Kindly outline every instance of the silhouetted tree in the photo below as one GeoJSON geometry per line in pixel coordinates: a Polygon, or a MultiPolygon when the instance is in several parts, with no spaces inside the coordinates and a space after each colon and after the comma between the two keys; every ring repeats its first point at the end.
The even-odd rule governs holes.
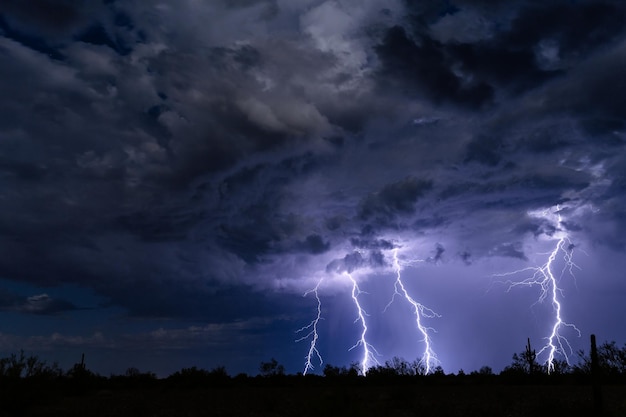
{"type": "Polygon", "coordinates": [[[137,368],[133,367],[129,367],[125,372],[124,377],[130,379],[137,381],[149,381],[156,380],[157,378],[156,374],[152,372],[142,372],[137,368]]]}
{"type": "Polygon", "coordinates": [[[572,367],[566,360],[562,359],[555,359],[552,364],[552,368],[550,372],[553,375],[563,375],[568,374],[572,371],[572,367]]]}
{"type": "Polygon", "coordinates": [[[494,375],[492,368],[488,366],[483,366],[478,370],[478,374],[483,376],[487,376],[494,375]]]}
{"type": "Polygon", "coordinates": [[[168,381],[180,387],[194,387],[212,385],[226,383],[230,378],[224,367],[218,367],[209,371],[195,367],[184,368],[171,375],[167,378],[168,381]]]}
{"type": "Polygon", "coordinates": [[[65,375],[72,380],[80,384],[83,383],[89,383],[93,382],[98,379],[101,379],[101,377],[87,368],[85,362],[85,355],[83,354],[81,358],[81,362],[75,364],[67,371],[65,375]]]}
{"type": "Polygon", "coordinates": [[[406,376],[411,375],[415,375],[415,368],[408,362],[402,358],[395,356],[392,359],[385,362],[385,366],[392,369],[396,375],[401,375],[406,376]]]}
{"type": "Polygon", "coordinates": [[[31,379],[36,378],[56,378],[61,376],[62,371],[56,362],[49,366],[46,362],[41,360],[36,355],[26,356],[22,349],[19,354],[12,354],[8,357],[4,358],[0,358],[0,378],[18,379],[23,378],[31,379]]]}
{"type": "Polygon", "coordinates": [[[129,367],[125,372],[124,376],[128,378],[135,378],[142,374],[141,373],[138,368],[133,367],[129,367]]]}
{"type": "Polygon", "coordinates": [[[21,350],[19,355],[13,354],[7,359],[6,364],[6,368],[4,374],[7,378],[14,379],[21,378],[23,372],[26,368],[26,358],[23,350],[21,350]]]}
{"type": "Polygon", "coordinates": [[[600,367],[610,374],[626,374],[626,345],[622,348],[618,347],[615,341],[610,342],[604,342],[598,349],[598,358],[600,367]]]}
{"type": "Polygon", "coordinates": [[[443,376],[445,375],[444,369],[440,366],[436,366],[432,371],[432,375],[443,376]]]}
{"type": "Polygon", "coordinates": [[[513,363],[505,368],[502,373],[505,374],[516,374],[514,373],[522,374],[533,375],[542,370],[542,366],[537,361],[536,351],[531,348],[530,339],[528,338],[526,347],[524,351],[520,353],[514,353],[512,359],[513,359],[513,363]]]}
{"type": "MultiPolygon", "coordinates": [[[[626,345],[620,349],[614,341],[602,343],[597,349],[598,365],[602,373],[602,374],[615,376],[620,375],[626,375],[626,345]]],[[[574,367],[574,371],[579,373],[590,374],[591,372],[591,359],[590,355],[586,354],[584,350],[577,351],[580,360],[578,364],[574,367]]]]}
{"type": "Polygon", "coordinates": [[[330,364],[326,364],[323,370],[323,375],[328,378],[347,377],[354,377],[358,376],[358,368],[354,366],[349,367],[351,368],[344,367],[346,366],[340,367],[334,366],[330,364]]]}
{"type": "Polygon", "coordinates": [[[209,375],[211,379],[220,380],[225,380],[230,379],[230,377],[225,367],[221,366],[219,366],[209,371],[209,375]]]}
{"type": "Polygon", "coordinates": [[[411,361],[411,366],[413,375],[426,375],[426,367],[422,360],[418,359],[417,359],[412,362],[411,361]]]}
{"type": "Polygon", "coordinates": [[[270,361],[261,363],[259,369],[261,375],[265,377],[271,377],[282,376],[286,373],[283,365],[278,363],[278,362],[274,357],[270,361]]]}
{"type": "Polygon", "coordinates": [[[340,376],[341,372],[341,368],[330,364],[326,364],[323,369],[323,375],[328,378],[334,378],[340,376]]]}
{"type": "Polygon", "coordinates": [[[383,365],[376,365],[378,366],[373,366],[368,369],[366,375],[367,379],[374,379],[389,378],[398,376],[395,369],[391,367],[383,365]]]}

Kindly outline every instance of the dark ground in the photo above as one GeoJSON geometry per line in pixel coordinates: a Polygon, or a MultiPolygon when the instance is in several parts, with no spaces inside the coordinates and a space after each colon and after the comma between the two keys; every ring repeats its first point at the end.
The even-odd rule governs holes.
{"type": "MultiPolygon", "coordinates": [[[[534,416],[594,416],[591,386],[585,385],[448,384],[444,385],[406,384],[374,384],[322,382],[302,384],[289,382],[265,384],[257,382],[199,387],[173,387],[156,382],[150,386],[99,388],[79,387],[15,389],[3,389],[0,416],[132,416],[136,417],[195,416],[311,416],[319,417],[340,416],[478,416],[482,417],[497,416],[534,416]]],[[[605,416],[626,416],[626,385],[605,385],[602,389],[605,416]]]]}

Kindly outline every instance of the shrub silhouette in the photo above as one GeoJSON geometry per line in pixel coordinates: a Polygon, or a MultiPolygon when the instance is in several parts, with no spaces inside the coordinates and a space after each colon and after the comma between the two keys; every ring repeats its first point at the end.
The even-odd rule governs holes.
{"type": "Polygon", "coordinates": [[[546,368],[537,362],[537,355],[535,350],[531,346],[529,337],[525,349],[525,350],[519,353],[514,353],[512,357],[513,361],[511,365],[505,367],[501,374],[502,375],[516,377],[514,376],[531,375],[536,375],[546,370],[546,368]]]}
{"type": "MultiPolygon", "coordinates": [[[[598,363],[601,374],[605,377],[613,379],[622,379],[626,377],[626,344],[620,349],[614,341],[602,343],[597,349],[598,363]]],[[[578,351],[579,363],[573,367],[573,372],[580,374],[587,375],[591,375],[591,359],[590,355],[586,354],[584,350],[578,351]]]]}
{"type": "Polygon", "coordinates": [[[276,377],[285,375],[285,369],[283,365],[278,363],[278,362],[274,357],[270,361],[266,362],[262,362],[259,367],[260,375],[264,377],[276,377]]]}
{"type": "Polygon", "coordinates": [[[324,377],[332,379],[335,378],[342,378],[351,377],[353,378],[358,376],[358,369],[353,366],[349,368],[344,366],[342,367],[334,366],[330,364],[326,364],[323,370],[324,377]]]}
{"type": "Polygon", "coordinates": [[[111,375],[109,379],[111,384],[118,388],[150,387],[155,385],[158,380],[156,374],[149,372],[142,372],[138,369],[134,367],[129,367],[123,375],[111,375]]]}
{"type": "Polygon", "coordinates": [[[62,375],[62,371],[56,362],[50,365],[33,355],[27,357],[22,349],[19,354],[12,354],[8,357],[4,358],[0,358],[0,379],[18,379],[22,378],[33,379],[51,379],[58,378],[62,375]]]}
{"type": "Polygon", "coordinates": [[[227,383],[231,379],[225,368],[221,366],[208,371],[194,366],[189,368],[184,368],[171,375],[167,379],[167,381],[179,387],[189,388],[206,386],[221,385],[227,383]]]}
{"type": "Polygon", "coordinates": [[[495,375],[494,374],[492,368],[488,366],[483,366],[477,371],[478,375],[487,376],[495,375]]]}
{"type": "MultiPolygon", "coordinates": [[[[214,410],[216,415],[244,415],[269,414],[292,415],[408,415],[419,409],[423,415],[479,415],[487,417],[505,415],[514,409],[520,411],[516,415],[563,415],[591,411],[591,399],[586,396],[590,379],[582,373],[589,359],[581,353],[581,363],[573,369],[561,364],[556,366],[564,373],[555,376],[556,371],[548,375],[538,361],[529,342],[523,351],[515,354],[507,372],[496,375],[488,365],[470,373],[445,374],[442,368],[436,367],[431,375],[424,375],[421,361],[409,362],[397,356],[369,370],[365,377],[358,375],[358,364],[340,367],[325,364],[322,375],[287,375],[283,366],[274,358],[260,364],[258,377],[248,377],[245,373],[231,378],[222,366],[209,371],[195,367],[184,368],[164,379],[157,378],[155,374],[130,367],[123,374],[101,377],[87,369],[83,358],[64,373],[56,364],[49,366],[35,356],[27,356],[22,352],[0,359],[0,416],[27,415],[206,415],[207,410],[214,410]],[[302,412],[303,403],[310,408],[310,413],[302,412]],[[567,386],[552,388],[559,383],[567,386]]],[[[620,348],[613,342],[606,342],[598,349],[605,371],[617,379],[603,378],[603,384],[609,394],[611,389],[606,382],[622,382],[626,372],[626,347],[620,348]]],[[[607,394],[606,407],[610,415],[622,415],[626,404],[607,394]]]]}

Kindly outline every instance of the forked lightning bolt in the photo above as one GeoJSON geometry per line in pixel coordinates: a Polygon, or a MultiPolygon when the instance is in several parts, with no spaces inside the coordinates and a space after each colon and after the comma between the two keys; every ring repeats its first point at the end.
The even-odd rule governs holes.
{"type": "Polygon", "coordinates": [[[412,307],[417,328],[422,337],[424,344],[424,350],[422,355],[421,362],[424,367],[425,374],[429,374],[433,366],[439,363],[436,355],[432,348],[431,340],[429,335],[429,331],[434,331],[433,328],[424,326],[422,322],[423,318],[430,318],[441,317],[437,313],[416,301],[408,294],[401,276],[402,268],[398,255],[397,247],[393,252],[393,266],[396,273],[396,279],[394,283],[394,293],[391,300],[384,309],[387,310],[397,296],[403,297],[412,307]]]}
{"type": "Polygon", "coordinates": [[[313,361],[316,357],[320,366],[324,363],[323,362],[320,352],[317,348],[318,334],[318,326],[321,319],[322,321],[321,312],[321,308],[322,306],[318,291],[319,287],[322,282],[321,278],[315,287],[304,294],[305,297],[312,293],[317,301],[317,313],[314,319],[307,325],[297,330],[296,333],[302,333],[308,330],[306,334],[295,341],[298,342],[310,339],[310,346],[306,356],[305,357],[305,366],[302,374],[305,375],[310,371],[314,371],[313,361]]]}
{"type": "Polygon", "coordinates": [[[363,354],[360,366],[361,375],[365,375],[369,369],[371,367],[375,364],[380,365],[379,361],[377,360],[376,355],[380,356],[376,349],[367,341],[367,333],[368,329],[366,319],[367,313],[362,307],[359,301],[359,296],[362,292],[359,287],[357,282],[351,274],[346,272],[345,274],[350,280],[352,284],[352,289],[351,296],[354,304],[357,310],[357,318],[355,319],[355,323],[360,322],[362,330],[359,340],[348,350],[352,350],[360,346],[363,350],[363,354]]]}
{"type": "MultiPolygon", "coordinates": [[[[563,291],[559,286],[559,281],[567,270],[573,276],[573,268],[581,269],[573,261],[573,245],[566,233],[559,229],[559,237],[554,249],[550,252],[546,263],[537,267],[531,267],[503,274],[497,276],[509,276],[525,272],[533,272],[530,277],[521,281],[515,282],[508,281],[509,289],[519,286],[539,286],[541,291],[537,302],[542,303],[548,298],[552,305],[554,316],[551,332],[546,338],[547,342],[539,351],[538,355],[547,352],[546,364],[548,373],[554,372],[556,355],[561,354],[569,365],[569,357],[573,350],[567,339],[562,333],[565,328],[572,328],[580,338],[581,332],[576,326],[563,320],[562,309],[562,302],[559,297],[563,295],[563,291]],[[558,277],[553,274],[554,262],[561,253],[565,264],[558,277]]],[[[556,209],[558,226],[562,222],[559,205],[556,209]]],[[[545,218],[550,212],[546,210],[543,214],[545,218]]]]}

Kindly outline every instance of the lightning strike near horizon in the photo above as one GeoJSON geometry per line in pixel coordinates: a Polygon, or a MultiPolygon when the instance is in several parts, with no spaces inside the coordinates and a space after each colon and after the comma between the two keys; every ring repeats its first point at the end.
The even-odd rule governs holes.
{"type": "Polygon", "coordinates": [[[357,282],[350,273],[346,272],[345,275],[350,279],[352,286],[351,296],[354,304],[357,310],[357,317],[354,322],[361,322],[362,330],[359,340],[348,350],[352,350],[360,346],[363,348],[363,356],[360,365],[361,374],[365,375],[369,369],[373,364],[380,365],[380,362],[377,360],[376,355],[380,355],[374,347],[367,340],[367,333],[368,329],[366,321],[367,312],[363,308],[360,303],[358,297],[362,292],[359,287],[357,282]]]}
{"type": "Polygon", "coordinates": [[[323,359],[317,347],[317,342],[319,337],[318,332],[318,326],[321,319],[322,321],[321,310],[322,305],[318,290],[321,283],[322,283],[322,279],[320,279],[314,288],[304,293],[304,297],[312,293],[317,301],[317,312],[315,318],[307,325],[297,330],[296,333],[302,333],[307,330],[309,331],[303,336],[295,341],[298,342],[311,339],[309,349],[305,358],[305,366],[302,375],[306,375],[310,371],[314,371],[313,361],[316,356],[320,366],[323,364],[323,359]]]}
{"type": "MultiPolygon", "coordinates": [[[[560,206],[556,206],[555,211],[557,228],[555,233],[558,239],[554,248],[548,255],[548,259],[542,266],[530,267],[519,270],[497,275],[495,276],[509,276],[527,272],[532,272],[531,276],[521,281],[516,282],[508,281],[509,286],[508,291],[512,288],[520,286],[539,286],[541,290],[536,303],[541,303],[549,299],[554,312],[553,321],[550,334],[546,337],[547,343],[539,350],[538,356],[547,351],[547,358],[545,362],[547,366],[547,372],[550,373],[555,370],[555,359],[558,354],[562,355],[569,365],[569,356],[574,352],[568,340],[562,333],[565,328],[571,328],[581,337],[581,332],[575,325],[564,321],[562,313],[562,299],[563,291],[559,286],[559,282],[567,270],[574,277],[573,268],[581,269],[573,261],[573,253],[574,245],[569,238],[566,232],[559,228],[562,222],[560,211],[560,206]],[[558,277],[553,274],[554,262],[561,253],[564,264],[558,277]]],[[[551,214],[549,209],[541,212],[537,215],[546,218],[551,214]]]]}
{"type": "Polygon", "coordinates": [[[394,293],[391,300],[384,309],[386,311],[389,306],[394,302],[396,296],[403,297],[412,307],[415,318],[416,325],[419,332],[422,336],[422,340],[424,343],[424,350],[421,359],[424,369],[425,374],[429,374],[432,366],[437,365],[439,361],[432,347],[429,331],[436,331],[431,327],[426,327],[422,322],[423,318],[431,318],[440,317],[440,315],[413,299],[408,293],[403,282],[401,273],[402,269],[398,254],[398,249],[393,249],[393,265],[396,275],[396,279],[394,283],[394,293]]]}

